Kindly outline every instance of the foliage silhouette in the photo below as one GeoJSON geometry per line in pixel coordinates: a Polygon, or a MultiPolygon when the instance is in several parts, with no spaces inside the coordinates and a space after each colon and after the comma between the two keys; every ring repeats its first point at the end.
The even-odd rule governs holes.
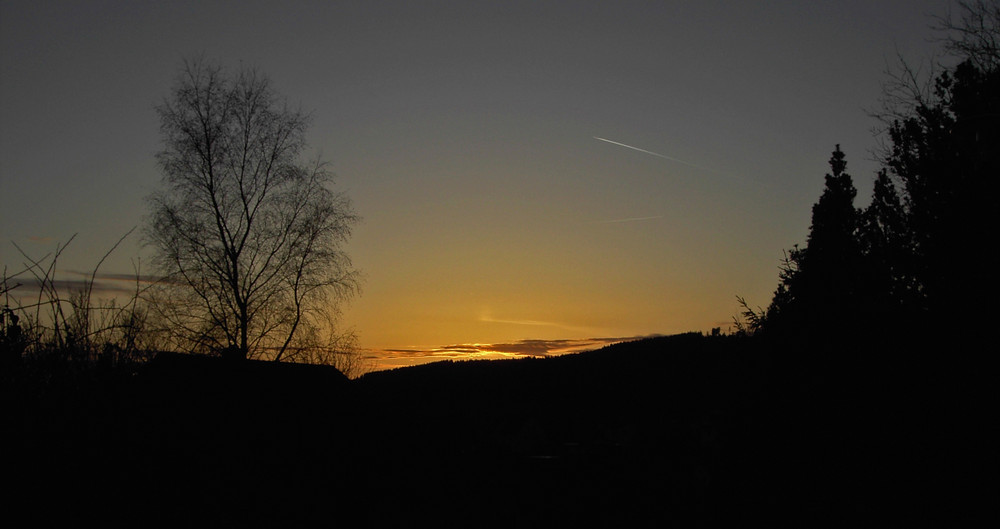
{"type": "Polygon", "coordinates": [[[812,225],[805,248],[793,247],[780,270],[780,281],[768,310],[756,320],[756,326],[773,335],[824,342],[834,339],[843,343],[858,338],[885,340],[892,334],[933,334],[942,341],[961,334],[970,322],[980,320],[997,294],[994,275],[1000,264],[994,251],[974,251],[997,229],[996,206],[1000,160],[996,150],[1000,142],[1000,55],[996,45],[1000,38],[1000,7],[987,2],[959,2],[961,20],[940,19],[947,50],[958,55],[961,62],[937,75],[927,90],[917,71],[907,67],[888,82],[881,112],[875,114],[885,122],[889,146],[883,157],[885,168],[876,177],[871,204],[859,212],[853,206],[855,191],[838,145],[831,162],[832,173],[826,176],[826,188],[813,209],[812,225]]]}
{"type": "Polygon", "coordinates": [[[972,258],[964,258],[983,243],[982,237],[996,229],[997,176],[1000,172],[1000,161],[996,147],[1000,142],[1000,70],[983,71],[967,60],[951,72],[944,72],[936,81],[935,102],[919,105],[914,115],[894,123],[890,130],[893,149],[887,161],[891,172],[903,182],[908,223],[913,239],[914,263],[914,280],[922,309],[953,331],[980,317],[994,297],[995,274],[998,262],[994,251],[977,252],[972,258]]]}
{"type": "Polygon", "coordinates": [[[823,194],[815,206],[806,247],[793,247],[779,271],[780,281],[767,312],[755,312],[739,297],[744,310],[741,321],[759,346],[773,355],[773,375],[787,382],[785,393],[831,416],[852,415],[827,435],[852,436],[884,432],[881,442],[898,442],[897,448],[884,454],[896,462],[886,467],[877,459],[868,460],[867,480],[891,472],[908,475],[925,492],[923,498],[953,512],[974,513],[990,502],[974,483],[975,470],[993,451],[981,432],[982,417],[992,416],[992,373],[984,347],[988,326],[977,325],[997,295],[995,274],[1000,264],[989,239],[997,229],[996,205],[1000,170],[1000,55],[995,44],[1000,40],[1000,6],[986,2],[958,2],[962,15],[959,23],[944,19],[946,49],[958,53],[959,63],[951,67],[937,65],[939,73],[927,81],[912,67],[889,79],[881,113],[888,145],[881,158],[884,166],[875,179],[871,204],[858,211],[853,206],[855,192],[838,147],[834,154],[823,194]],[[925,461],[927,472],[921,477],[907,472],[916,461],[925,461]],[[949,490],[936,489],[931,482],[948,482],[949,490]]]}
{"type": "Polygon", "coordinates": [[[869,206],[862,211],[858,231],[858,239],[864,259],[864,269],[859,279],[862,283],[864,318],[881,320],[891,327],[902,325],[913,317],[919,293],[913,271],[914,261],[912,234],[907,222],[906,212],[893,182],[884,169],[879,172],[874,184],[872,200],[869,206]]]}
{"type": "Polygon", "coordinates": [[[859,215],[853,204],[856,193],[851,177],[846,171],[846,159],[838,144],[830,160],[831,173],[826,175],[826,186],[819,200],[812,209],[812,221],[806,247],[791,249],[781,273],[781,283],[766,314],[766,325],[770,331],[817,336],[821,334],[840,335],[857,324],[855,317],[860,294],[857,279],[861,266],[861,248],[855,237],[859,222],[859,215]]]}

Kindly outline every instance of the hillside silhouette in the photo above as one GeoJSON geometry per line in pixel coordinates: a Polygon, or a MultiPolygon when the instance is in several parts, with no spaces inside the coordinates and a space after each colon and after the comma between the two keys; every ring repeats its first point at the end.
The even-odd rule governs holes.
{"type": "Polygon", "coordinates": [[[932,476],[938,475],[942,445],[932,424],[934,391],[907,378],[872,381],[794,367],[762,339],[688,334],[618,344],[595,351],[545,359],[445,362],[375,373],[351,381],[331,367],[249,362],[166,354],[130,372],[102,372],[13,401],[6,454],[13,463],[16,505],[40,522],[65,519],[139,519],[157,523],[268,524],[349,522],[353,525],[383,526],[424,520],[447,526],[652,525],[675,521],[701,524],[800,520],[814,526],[931,516],[942,500],[932,476]]]}

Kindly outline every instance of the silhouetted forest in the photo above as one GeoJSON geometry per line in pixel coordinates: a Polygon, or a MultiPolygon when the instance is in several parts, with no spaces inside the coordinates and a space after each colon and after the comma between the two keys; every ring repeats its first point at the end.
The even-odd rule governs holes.
{"type": "Polygon", "coordinates": [[[851,342],[857,339],[881,339],[902,334],[922,334],[949,341],[971,333],[985,339],[983,320],[996,293],[997,254],[990,249],[997,224],[997,178],[1000,173],[1000,75],[996,47],[984,58],[971,57],[934,79],[933,92],[907,100],[913,111],[886,121],[889,146],[883,156],[885,167],[876,178],[871,203],[863,209],[854,207],[856,192],[845,158],[838,145],[831,158],[824,191],[812,211],[812,221],[806,245],[788,252],[774,299],[766,310],[755,315],[748,331],[809,340],[851,342]]]}
{"type": "MultiPolygon", "coordinates": [[[[990,302],[996,299],[997,257],[993,247],[1000,155],[1000,55],[968,31],[949,43],[965,59],[935,77],[932,90],[898,102],[899,113],[883,115],[888,141],[870,204],[859,208],[845,153],[835,148],[805,243],[788,251],[773,298],[765,309],[745,305],[733,335],[695,333],[641,340],[555,358],[437,363],[364,375],[352,381],[335,368],[161,352],[147,361],[109,349],[96,356],[74,357],[80,335],[26,354],[22,323],[8,307],[1,314],[5,520],[118,522],[133,525],[405,525],[526,527],[588,525],[612,526],[715,525],[877,526],[970,524],[992,505],[993,488],[982,486],[996,460],[993,439],[995,371],[988,360],[992,332],[990,302]]],[[[988,4],[978,4],[981,14],[1000,19],[988,4]]]]}

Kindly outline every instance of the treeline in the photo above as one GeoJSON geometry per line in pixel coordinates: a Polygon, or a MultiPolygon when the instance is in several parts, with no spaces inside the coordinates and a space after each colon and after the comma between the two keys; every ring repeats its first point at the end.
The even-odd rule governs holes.
{"type": "Polygon", "coordinates": [[[780,282],[768,307],[753,310],[741,298],[745,311],[737,322],[738,332],[832,344],[917,335],[939,337],[975,334],[987,330],[988,304],[995,296],[996,253],[991,250],[997,224],[997,180],[1000,174],[1000,58],[995,44],[1000,36],[1000,7],[981,3],[962,5],[965,18],[956,24],[945,20],[949,35],[946,47],[962,61],[936,75],[930,89],[922,91],[917,80],[903,86],[905,79],[917,79],[911,70],[893,79],[886,92],[886,111],[878,114],[886,126],[887,143],[881,157],[882,167],[875,181],[871,202],[865,207],[855,207],[856,189],[838,144],[831,158],[824,191],[812,210],[812,220],[806,244],[787,251],[780,272],[780,282]]]}

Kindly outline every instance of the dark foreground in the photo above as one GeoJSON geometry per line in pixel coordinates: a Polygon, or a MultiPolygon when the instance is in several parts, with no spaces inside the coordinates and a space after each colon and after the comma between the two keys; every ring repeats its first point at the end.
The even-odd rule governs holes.
{"type": "Polygon", "coordinates": [[[622,344],[593,352],[551,359],[436,364],[373,374],[351,382],[334,370],[323,367],[224,362],[216,359],[165,355],[133,372],[112,371],[39,377],[6,373],[4,395],[4,516],[36,522],[95,520],[139,526],[254,525],[390,526],[422,522],[440,526],[486,527],[711,525],[894,526],[969,521],[988,491],[972,484],[996,462],[983,437],[994,419],[956,369],[930,369],[933,362],[885,352],[873,362],[867,349],[809,354],[745,339],[683,335],[622,344]]]}

